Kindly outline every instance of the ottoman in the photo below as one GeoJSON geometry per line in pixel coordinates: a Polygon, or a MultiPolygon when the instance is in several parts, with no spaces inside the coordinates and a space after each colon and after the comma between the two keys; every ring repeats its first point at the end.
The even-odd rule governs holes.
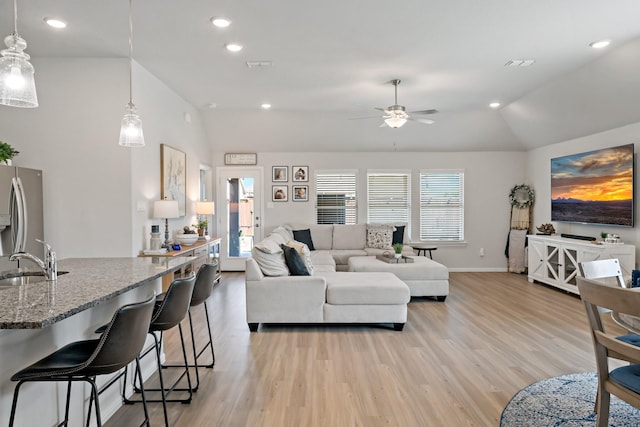
{"type": "Polygon", "coordinates": [[[389,263],[379,260],[374,256],[368,256],[364,257],[351,257],[348,261],[348,271],[353,272],[390,272],[394,274],[401,280],[409,286],[411,297],[417,297],[424,296],[435,297],[439,301],[444,301],[449,292],[448,269],[443,265],[425,257],[411,257],[414,263],[389,263]]]}

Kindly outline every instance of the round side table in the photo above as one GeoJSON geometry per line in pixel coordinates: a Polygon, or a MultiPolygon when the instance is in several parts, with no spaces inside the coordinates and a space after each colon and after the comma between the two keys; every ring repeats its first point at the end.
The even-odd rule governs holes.
{"type": "Polygon", "coordinates": [[[418,245],[413,244],[415,245],[410,245],[412,246],[414,250],[416,250],[418,256],[422,255],[426,256],[428,250],[429,254],[430,259],[434,259],[432,257],[432,251],[438,250],[437,249],[437,247],[435,247],[427,245],[417,244],[418,245]]]}

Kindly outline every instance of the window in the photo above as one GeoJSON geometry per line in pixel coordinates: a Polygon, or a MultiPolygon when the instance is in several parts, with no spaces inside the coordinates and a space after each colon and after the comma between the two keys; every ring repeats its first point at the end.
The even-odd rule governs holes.
{"type": "Polygon", "coordinates": [[[357,220],[356,185],[356,171],[317,171],[315,174],[316,204],[317,224],[355,224],[357,220]]]}
{"type": "Polygon", "coordinates": [[[420,240],[451,241],[462,241],[464,237],[464,172],[459,170],[449,171],[420,171],[420,240]]]}
{"type": "Polygon", "coordinates": [[[389,222],[404,222],[410,225],[411,199],[410,201],[411,187],[411,176],[409,173],[379,172],[370,172],[367,176],[367,219],[369,223],[378,222],[388,223],[389,222]]]}

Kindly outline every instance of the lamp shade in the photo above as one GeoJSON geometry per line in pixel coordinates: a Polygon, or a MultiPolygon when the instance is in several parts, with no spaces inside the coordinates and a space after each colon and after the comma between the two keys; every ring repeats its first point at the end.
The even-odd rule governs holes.
{"type": "Polygon", "coordinates": [[[34,68],[29,61],[29,55],[22,51],[26,48],[26,42],[21,37],[14,33],[6,37],[4,41],[8,48],[0,51],[0,104],[14,107],[33,108],[38,106],[34,75],[34,68]]]}
{"type": "Polygon", "coordinates": [[[215,209],[214,202],[210,201],[199,201],[201,202],[196,202],[196,214],[201,215],[214,215],[215,213],[215,209]]]}
{"type": "Polygon", "coordinates": [[[154,218],[179,218],[179,210],[178,201],[165,199],[165,200],[154,201],[154,218]]]}
{"type": "Polygon", "coordinates": [[[402,117],[391,117],[384,120],[387,125],[392,128],[398,128],[404,125],[407,121],[407,119],[402,117]]]}

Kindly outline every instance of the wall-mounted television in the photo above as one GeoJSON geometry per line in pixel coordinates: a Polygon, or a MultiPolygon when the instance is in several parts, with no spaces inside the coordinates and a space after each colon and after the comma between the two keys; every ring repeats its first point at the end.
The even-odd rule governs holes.
{"type": "Polygon", "coordinates": [[[634,143],[615,147],[607,148],[551,159],[551,221],[634,227],[634,143]]]}

